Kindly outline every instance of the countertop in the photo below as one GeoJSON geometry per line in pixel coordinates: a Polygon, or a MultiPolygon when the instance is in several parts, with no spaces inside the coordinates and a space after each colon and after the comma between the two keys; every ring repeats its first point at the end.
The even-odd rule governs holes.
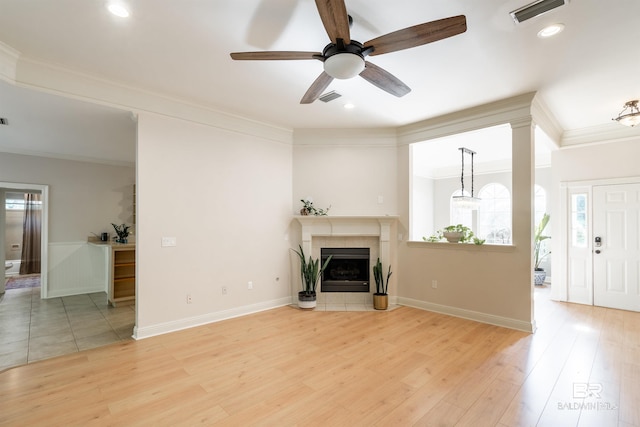
{"type": "Polygon", "coordinates": [[[94,245],[99,246],[116,248],[125,249],[135,249],[136,245],[135,242],[124,243],[120,243],[113,241],[102,241],[98,238],[94,236],[90,236],[87,240],[88,243],[94,245]]]}

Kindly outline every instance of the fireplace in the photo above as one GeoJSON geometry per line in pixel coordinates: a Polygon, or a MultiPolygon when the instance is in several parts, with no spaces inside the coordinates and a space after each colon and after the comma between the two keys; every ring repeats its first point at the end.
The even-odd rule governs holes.
{"type": "Polygon", "coordinates": [[[323,273],[321,281],[321,292],[369,292],[370,256],[370,252],[369,248],[321,248],[321,266],[331,255],[332,257],[327,267],[323,273]]]}

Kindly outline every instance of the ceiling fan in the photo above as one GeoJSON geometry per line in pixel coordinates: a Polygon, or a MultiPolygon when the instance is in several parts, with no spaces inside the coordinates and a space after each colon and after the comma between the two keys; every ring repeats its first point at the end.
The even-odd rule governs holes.
{"type": "Polygon", "coordinates": [[[390,73],[366,60],[366,56],[372,56],[407,49],[436,41],[466,32],[466,19],[464,15],[455,16],[425,23],[403,29],[375,38],[364,43],[351,39],[350,34],[351,17],[347,13],[344,0],[315,0],[320,17],[331,42],[320,52],[284,51],[239,52],[230,54],[233,60],[305,60],[314,59],[324,62],[324,70],[313,83],[301,99],[301,104],[310,104],[316,100],[334,79],[349,79],[358,75],[379,88],[399,98],[412,91],[409,87],[390,73]]]}

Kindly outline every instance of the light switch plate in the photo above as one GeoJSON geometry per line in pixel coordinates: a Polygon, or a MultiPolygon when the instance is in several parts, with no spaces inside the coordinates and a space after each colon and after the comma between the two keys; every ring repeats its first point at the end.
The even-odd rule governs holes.
{"type": "Polygon", "coordinates": [[[162,237],[161,242],[161,246],[164,247],[174,247],[177,245],[176,238],[174,237],[162,237]]]}

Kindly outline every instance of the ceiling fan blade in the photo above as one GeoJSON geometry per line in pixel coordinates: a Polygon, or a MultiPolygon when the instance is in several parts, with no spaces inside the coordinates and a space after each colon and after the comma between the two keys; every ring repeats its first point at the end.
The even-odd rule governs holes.
{"type": "Polygon", "coordinates": [[[346,45],[350,43],[350,36],[349,21],[344,0],[316,0],[316,5],[321,19],[329,37],[333,43],[337,43],[337,39],[342,39],[346,45]]]}
{"type": "Polygon", "coordinates": [[[232,59],[237,60],[299,60],[316,59],[321,60],[323,54],[319,52],[287,51],[259,51],[257,52],[238,52],[230,54],[232,59]]]}
{"type": "Polygon", "coordinates": [[[459,15],[413,26],[381,36],[364,43],[365,48],[373,46],[374,50],[370,55],[378,55],[410,48],[441,40],[465,32],[467,28],[466,23],[466,19],[464,15],[459,15]]]}
{"type": "Polygon", "coordinates": [[[309,104],[314,102],[322,93],[329,85],[333,80],[333,78],[323,71],[318,78],[314,81],[310,87],[304,95],[300,102],[302,104],[309,104]]]}
{"type": "Polygon", "coordinates": [[[401,97],[409,93],[411,90],[407,85],[391,74],[383,69],[365,60],[365,69],[360,74],[361,77],[381,89],[397,97],[401,97]]]}

